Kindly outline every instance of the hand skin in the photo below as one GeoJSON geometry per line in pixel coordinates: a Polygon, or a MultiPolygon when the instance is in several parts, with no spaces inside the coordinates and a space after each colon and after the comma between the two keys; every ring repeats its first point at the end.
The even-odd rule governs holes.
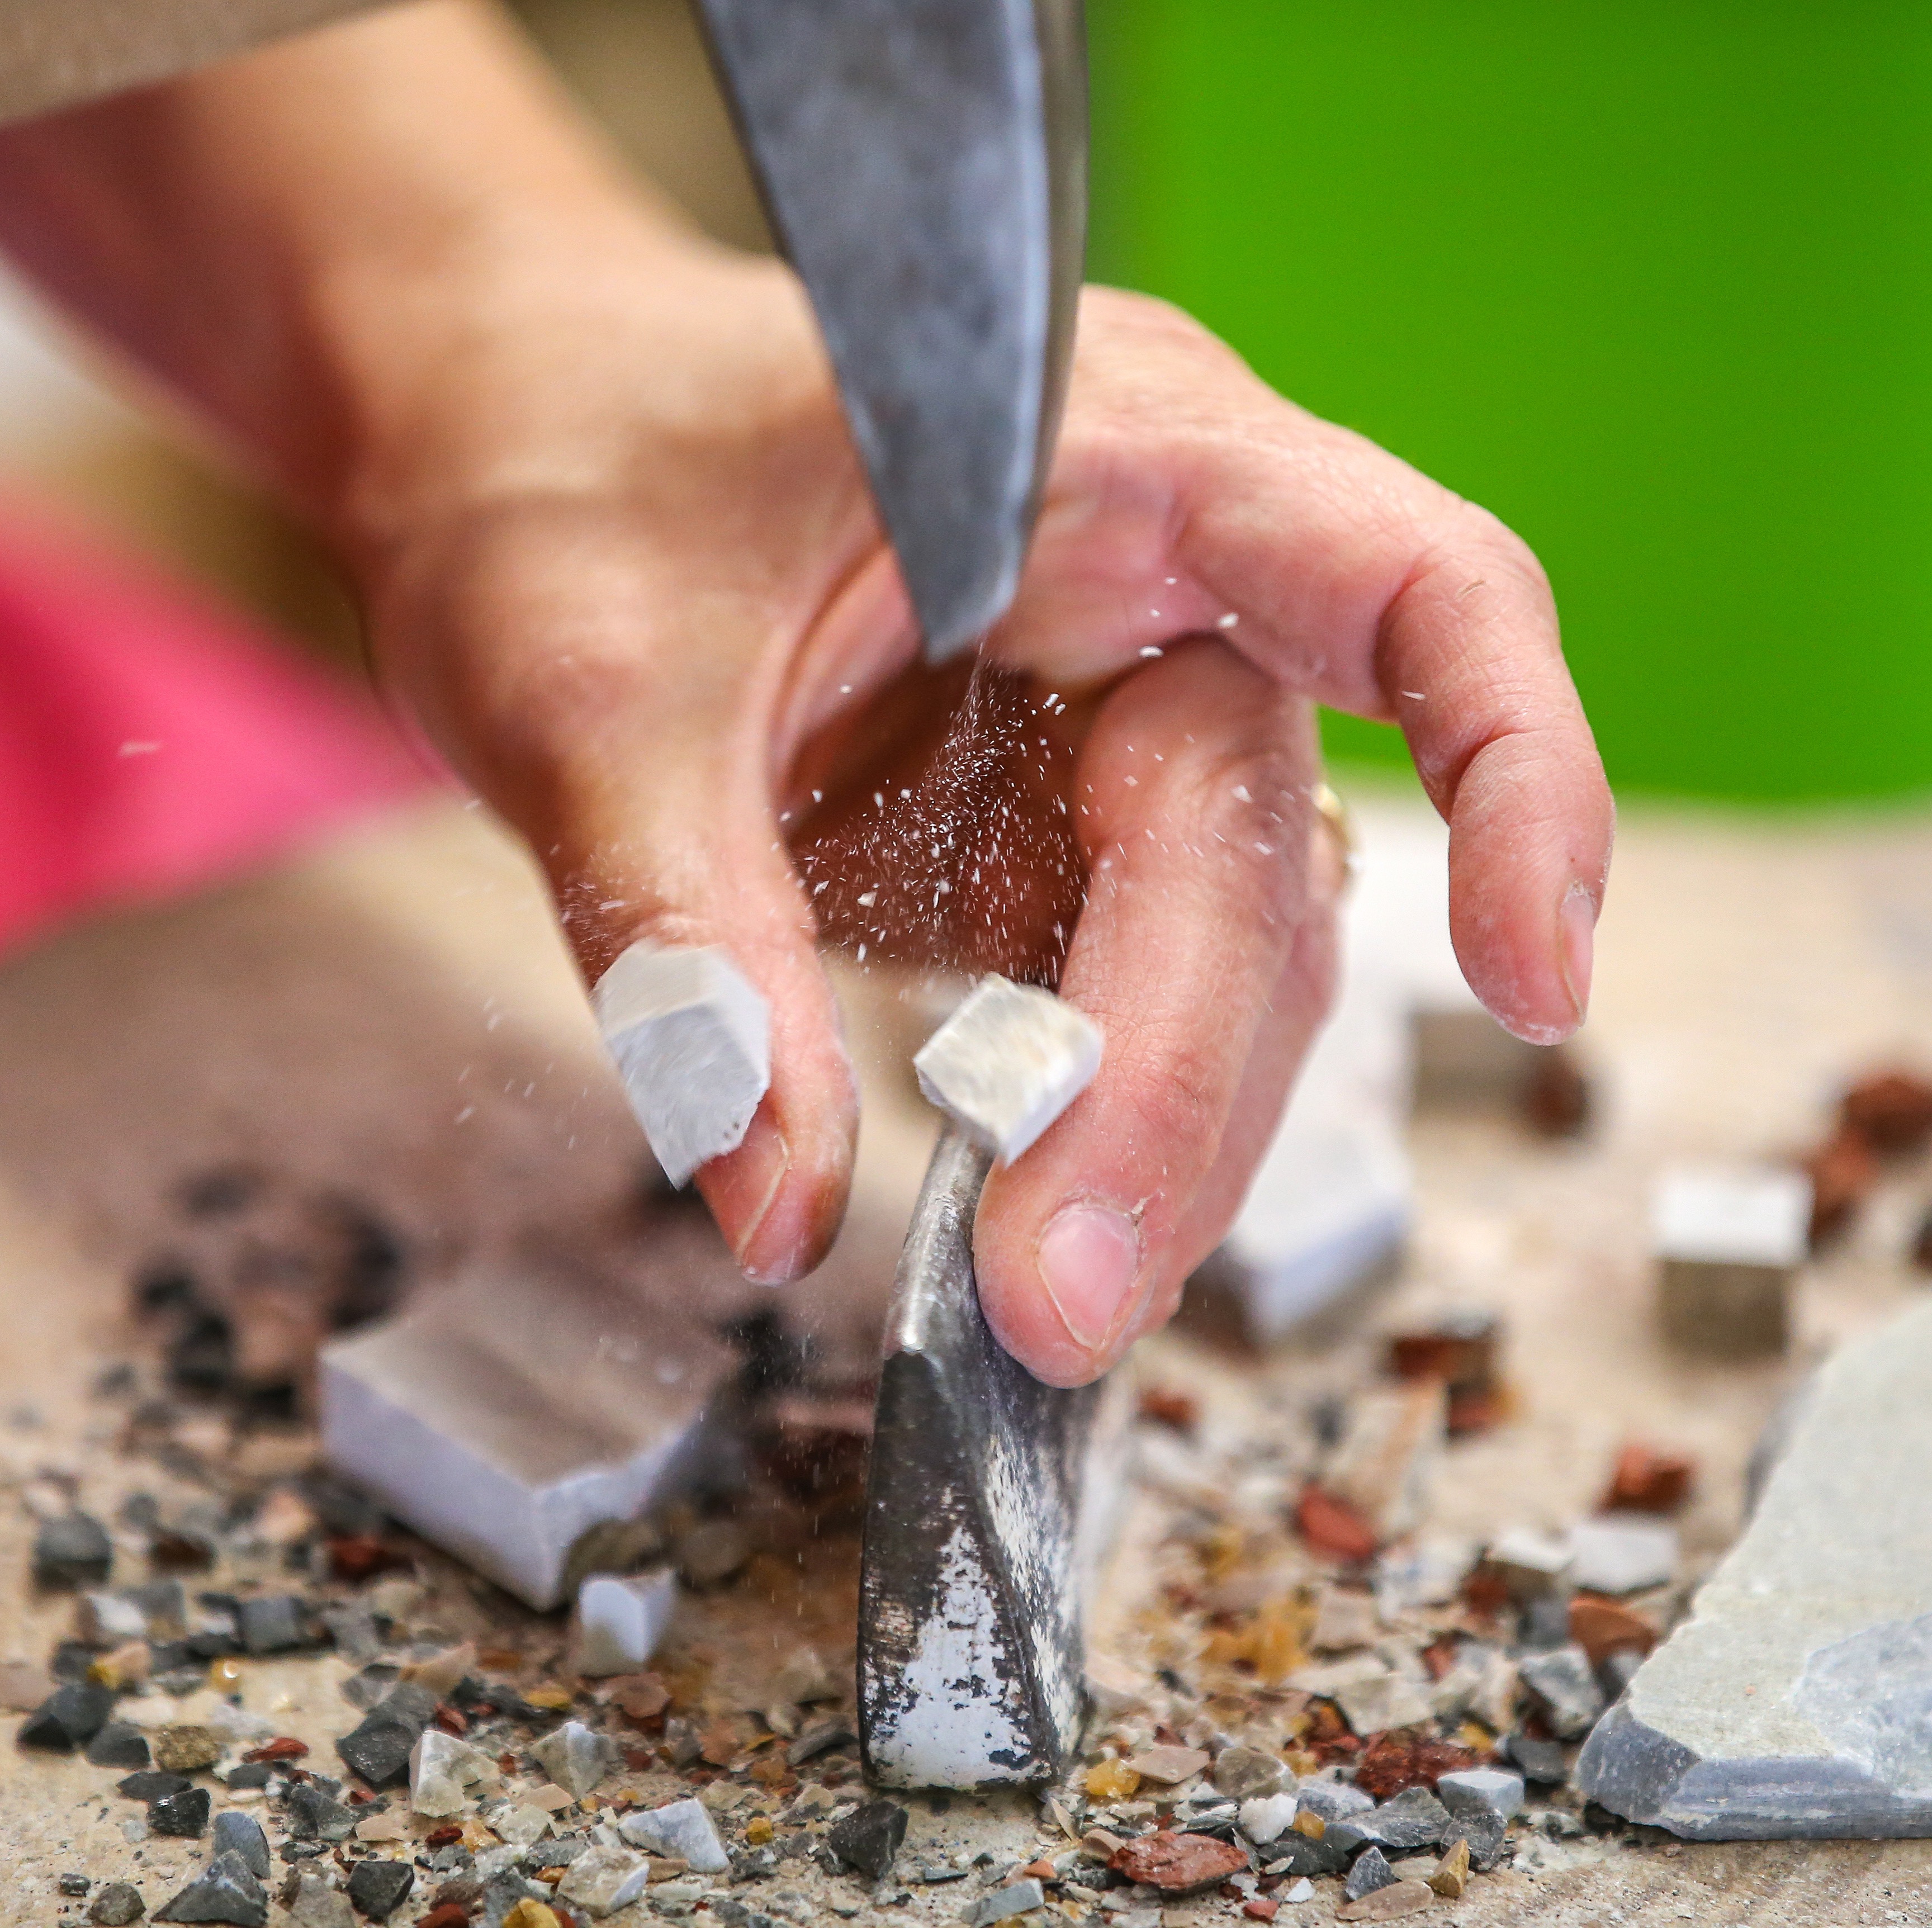
{"type": "Polygon", "coordinates": [[[1400,723],[1450,835],[1452,930],[1471,984],[1510,1030],[1552,1042],[1581,1021],[1613,827],[1610,796],[1561,655],[1552,601],[1534,557],[1500,524],[1365,442],[1281,400],[1192,322],[1152,301],[1090,291],[1061,443],[1031,561],[974,712],[1011,781],[966,797],[939,745],[961,679],[921,670],[907,599],[862,484],[806,303],[786,270],[703,242],[622,176],[502,21],[474,0],[422,0],[171,82],[0,133],[0,241],[56,296],[270,479],[338,547],[362,589],[378,676],[542,858],[587,979],[636,937],[726,945],[772,1005],[773,1082],[745,1144],[698,1180],[747,1271],[778,1282],[814,1264],[843,1211],[855,1124],[854,1089],[815,945],[824,938],[914,956],[964,946],[970,961],[1050,977],[1103,1028],[1106,1057],[1094,1085],[1024,1159],[988,1182],[975,1234],[982,1302],[1001,1340],[1045,1380],[1082,1383],[1163,1318],[1235,1209],[1328,995],[1336,865],[1314,826],[1315,701],[1400,723]],[[971,805],[937,859],[927,832],[948,795],[971,805]]]}

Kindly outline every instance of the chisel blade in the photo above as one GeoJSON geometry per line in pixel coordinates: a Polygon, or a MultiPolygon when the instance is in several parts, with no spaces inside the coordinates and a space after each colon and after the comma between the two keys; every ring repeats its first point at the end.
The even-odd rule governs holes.
{"type": "Polygon", "coordinates": [[[1082,0],[698,0],[709,41],[776,234],[811,295],[884,523],[897,550],[931,661],[974,643],[1005,611],[1016,587],[1054,439],[1072,344],[1085,232],[1086,88],[1082,0]]]}
{"type": "Polygon", "coordinates": [[[870,1778],[886,1786],[969,1789],[1057,1777],[1076,1750],[1084,1712],[1082,1612],[1121,1491],[1118,1447],[1125,1435],[1120,1388],[1103,1384],[1067,1391],[1042,1384],[999,1346],[981,1312],[971,1260],[974,1217],[990,1159],[955,1128],[947,1129],[932,1159],[901,1261],[886,1337],[870,1468],[862,1573],[858,1666],[862,1756],[870,1778]]]}

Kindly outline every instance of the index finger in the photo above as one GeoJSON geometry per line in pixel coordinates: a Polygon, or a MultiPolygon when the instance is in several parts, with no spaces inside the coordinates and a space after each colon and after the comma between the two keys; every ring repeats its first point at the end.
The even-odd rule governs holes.
{"type": "Polygon", "coordinates": [[[1536,559],[1502,523],[1361,437],[1318,420],[1268,391],[1237,358],[1184,317],[1154,304],[1102,295],[1090,298],[1054,482],[1020,601],[998,639],[1003,655],[1066,680],[1108,675],[1184,634],[1218,632],[1285,688],[1352,712],[1400,724],[1428,793],[1450,825],[1451,934],[1471,985],[1503,1024],[1534,1042],[1552,1042],[1574,1030],[1588,1006],[1594,925],[1600,907],[1613,831],[1613,809],[1601,765],[1562,655],[1554,601],[1536,559]]]}

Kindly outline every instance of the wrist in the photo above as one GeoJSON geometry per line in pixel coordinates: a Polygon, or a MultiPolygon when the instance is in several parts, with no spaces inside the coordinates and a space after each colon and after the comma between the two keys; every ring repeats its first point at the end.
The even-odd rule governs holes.
{"type": "Polygon", "coordinates": [[[617,205],[493,210],[485,221],[399,260],[390,254],[333,263],[312,293],[312,325],[338,433],[290,481],[357,573],[373,570],[424,533],[514,494],[568,495],[608,487],[637,452],[613,433],[625,400],[608,371],[629,361],[640,382],[656,364],[652,340],[680,310],[722,298],[717,287],[745,271],[720,250],[639,206],[617,205]]]}

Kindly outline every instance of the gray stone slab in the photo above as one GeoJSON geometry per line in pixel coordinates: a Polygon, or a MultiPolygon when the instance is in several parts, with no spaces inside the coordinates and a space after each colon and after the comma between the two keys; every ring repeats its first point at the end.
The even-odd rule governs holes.
{"type": "Polygon", "coordinates": [[[1843,1349],[1820,1372],[1743,1537],[1698,1595],[1691,1615],[1638,1672],[1623,1697],[1596,1728],[1578,1765],[1584,1792],[1613,1813],[1694,1839],[1877,1838],[1932,1835],[1932,1518],[1923,1474],[1932,1450],[1932,1304],[1843,1349]]]}

